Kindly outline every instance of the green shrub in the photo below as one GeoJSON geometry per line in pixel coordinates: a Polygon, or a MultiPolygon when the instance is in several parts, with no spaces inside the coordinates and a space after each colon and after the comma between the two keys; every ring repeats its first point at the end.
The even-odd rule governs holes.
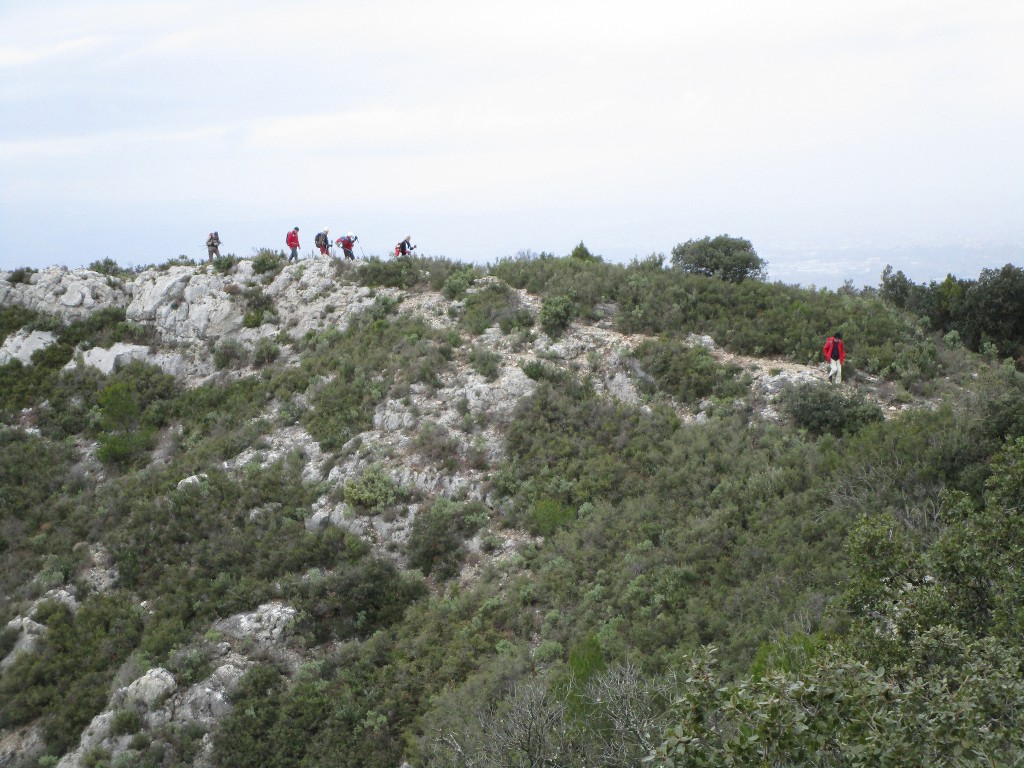
{"type": "Polygon", "coordinates": [[[466,553],[462,541],[477,531],[490,519],[486,508],[478,502],[461,504],[439,497],[429,509],[421,510],[414,519],[407,546],[410,565],[426,574],[432,574],[443,580],[456,576],[466,553]]]}
{"type": "Polygon", "coordinates": [[[262,367],[276,360],[280,353],[280,348],[272,339],[264,337],[258,340],[253,351],[253,364],[258,367],[262,367]]]}
{"type": "Polygon", "coordinates": [[[131,276],[133,273],[131,269],[122,267],[112,257],[106,257],[101,260],[94,261],[88,265],[88,269],[95,272],[113,277],[122,277],[131,276]]]}
{"type": "Polygon", "coordinates": [[[573,249],[568,258],[586,262],[597,262],[601,261],[600,257],[593,255],[586,247],[582,241],[573,249]]]}
{"type": "Polygon", "coordinates": [[[884,419],[879,406],[856,394],[844,395],[837,387],[814,383],[804,383],[786,389],[781,396],[782,407],[793,419],[796,425],[816,435],[831,434],[839,436],[845,433],[855,433],[866,425],[884,419]]]}
{"type": "Polygon", "coordinates": [[[282,270],[286,262],[286,255],[282,252],[266,248],[262,248],[257,251],[252,260],[252,267],[255,274],[262,275],[275,275],[282,270]]]}
{"type": "Polygon", "coordinates": [[[515,295],[505,283],[490,282],[466,295],[464,303],[465,307],[462,322],[473,334],[479,335],[496,323],[508,322],[519,313],[518,301],[515,295]]]}
{"type": "Polygon", "coordinates": [[[357,274],[357,279],[361,285],[372,287],[379,286],[383,287],[410,288],[419,282],[421,275],[415,259],[411,257],[398,257],[385,261],[377,257],[371,257],[360,265],[357,274]]]}
{"type": "Polygon", "coordinates": [[[453,272],[446,278],[442,288],[442,292],[448,299],[457,299],[462,297],[473,283],[475,278],[475,270],[471,267],[466,267],[453,272]]]}
{"type": "Polygon", "coordinates": [[[216,345],[214,353],[214,362],[217,368],[221,370],[229,368],[235,368],[244,367],[248,361],[248,353],[243,344],[235,339],[225,339],[216,345]]]}
{"type": "Polygon", "coordinates": [[[522,308],[513,311],[500,317],[498,322],[499,326],[503,333],[507,335],[517,330],[526,330],[533,327],[534,323],[534,318],[532,314],[528,309],[522,308]]]}
{"type": "Polygon", "coordinates": [[[343,493],[345,501],[370,513],[375,513],[395,503],[398,497],[398,487],[385,470],[381,466],[375,465],[366,469],[360,477],[346,482],[343,493]]]}
{"type": "Polygon", "coordinates": [[[61,755],[77,744],[84,728],[106,705],[109,686],[117,669],[139,642],[143,629],[143,612],[122,594],[95,595],[83,602],[75,615],[65,606],[57,604],[43,617],[47,627],[38,653],[20,655],[0,679],[0,729],[25,724],[39,719],[48,749],[61,755]]]}
{"type": "Polygon", "coordinates": [[[542,536],[551,536],[557,531],[571,523],[575,516],[574,510],[566,504],[556,499],[542,499],[535,502],[530,509],[527,520],[527,527],[531,534],[542,536]]]}
{"type": "Polygon", "coordinates": [[[295,587],[294,604],[300,613],[295,625],[295,631],[312,637],[317,644],[354,637],[366,637],[382,627],[390,626],[401,619],[407,607],[426,593],[422,579],[403,575],[392,562],[366,556],[356,562],[340,564],[331,572],[308,576],[295,587]]]}
{"type": "MultiPolygon", "coordinates": [[[[238,257],[232,254],[227,254],[214,258],[212,265],[214,272],[221,274],[228,274],[240,260],[238,257]]],[[[189,260],[177,263],[183,263],[187,265],[193,265],[196,263],[189,260]]],[[[166,266],[175,265],[169,261],[166,266]]]]}
{"type": "Polygon", "coordinates": [[[488,381],[493,381],[497,379],[500,373],[501,356],[481,346],[475,346],[470,353],[469,359],[470,365],[475,372],[482,376],[488,381]]]}
{"type": "Polygon", "coordinates": [[[143,723],[142,719],[138,712],[134,709],[129,708],[127,709],[120,709],[115,712],[111,724],[111,732],[113,736],[131,735],[137,733],[142,729],[143,723]]]}
{"type": "Polygon", "coordinates": [[[202,648],[184,648],[173,651],[165,667],[174,675],[177,685],[184,687],[191,686],[203,680],[213,672],[213,666],[209,660],[206,650],[202,648]]]}
{"type": "Polygon", "coordinates": [[[151,429],[137,429],[130,432],[118,433],[104,433],[99,435],[97,439],[98,443],[97,457],[103,464],[121,469],[136,468],[141,466],[148,462],[149,452],[155,444],[156,436],[156,431],[151,429]]]}
{"type": "Polygon", "coordinates": [[[739,366],[720,364],[709,351],[700,346],[691,346],[679,340],[668,338],[663,340],[643,342],[635,349],[634,354],[648,378],[640,377],[639,384],[642,389],[664,391],[680,402],[693,403],[710,396],[728,397],[741,395],[745,388],[737,377],[741,370],[739,366]]]}
{"type": "Polygon", "coordinates": [[[30,281],[31,275],[36,273],[39,270],[29,267],[22,267],[12,270],[7,277],[7,281],[12,284],[28,284],[30,281]]]}
{"type": "Polygon", "coordinates": [[[571,297],[562,295],[545,298],[540,313],[540,321],[541,327],[547,335],[553,338],[559,337],[568,327],[574,318],[576,313],[575,304],[571,297]]]}

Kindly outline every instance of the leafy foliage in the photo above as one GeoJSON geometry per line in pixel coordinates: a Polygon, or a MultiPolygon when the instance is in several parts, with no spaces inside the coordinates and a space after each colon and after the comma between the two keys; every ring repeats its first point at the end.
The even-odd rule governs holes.
{"type": "Polygon", "coordinates": [[[790,387],[785,391],[781,400],[783,407],[799,427],[807,429],[814,435],[832,434],[838,436],[848,432],[856,432],[871,422],[882,421],[882,411],[876,404],[868,402],[862,395],[840,393],[837,388],[815,383],[805,383],[790,387]]]}
{"type": "Polygon", "coordinates": [[[728,366],[721,364],[703,347],[690,345],[673,339],[642,342],[634,351],[634,355],[647,376],[640,379],[640,384],[649,391],[656,390],[664,391],[680,402],[693,403],[709,396],[727,397],[739,395],[747,389],[737,377],[741,369],[734,365],[728,366]]]}
{"type": "Polygon", "coordinates": [[[734,283],[739,283],[747,279],[765,279],[765,263],[756,253],[750,241],[740,238],[732,238],[725,234],[713,238],[707,237],[697,240],[691,240],[672,248],[672,262],[675,267],[685,272],[717,278],[734,283]]]}

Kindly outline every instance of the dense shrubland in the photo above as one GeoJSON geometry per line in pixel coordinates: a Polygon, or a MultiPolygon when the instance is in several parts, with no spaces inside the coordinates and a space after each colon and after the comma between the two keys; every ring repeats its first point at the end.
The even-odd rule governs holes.
{"type": "MultiPolygon", "coordinates": [[[[78,542],[104,542],[121,574],[115,589],[100,595],[81,583],[78,613],[44,602],[34,617],[49,628],[37,653],[23,655],[0,676],[0,727],[40,720],[51,755],[67,750],[102,706],[120,669],[165,665],[194,683],[206,668],[203,639],[214,620],[274,599],[299,610],[287,642],[309,659],[293,677],[272,656],[262,657],[233,694],[234,710],[214,731],[214,765],[457,766],[543,765],[703,765],[1014,764],[1024,755],[1021,584],[1016,576],[1024,538],[1018,512],[1024,488],[1024,377],[1011,365],[971,354],[943,335],[955,330],[971,350],[989,341],[1013,356],[1009,305],[988,315],[986,329],[922,310],[938,287],[911,286],[884,275],[882,290],[812,290],[690,271],[656,256],[627,266],[607,264],[581,244],[569,258],[526,254],[482,269],[438,259],[373,260],[356,274],[364,285],[440,290],[452,300],[458,331],[438,331],[383,298],[351,327],[271,342],[298,357],[289,367],[265,344],[258,373],[186,390],[158,371],[136,363],[110,375],[62,368],[80,345],[149,340],[148,331],[109,311],[69,326],[12,306],[0,311],[0,338],[22,327],[52,329],[59,341],[31,364],[0,366],[0,409],[6,422],[28,417],[40,432],[0,430],[0,624],[52,587],[75,583],[88,555],[78,542]],[[509,333],[563,332],[569,323],[608,318],[622,331],[648,335],[633,353],[647,403],[630,405],[599,395],[585,372],[541,361],[523,365],[538,389],[521,402],[503,439],[507,458],[490,474],[498,508],[458,499],[426,499],[411,529],[405,574],[335,527],[309,532],[302,523],[313,500],[330,491],[364,514],[406,503],[405,492],[373,466],[338,489],[303,480],[301,454],[231,473],[216,468],[279,426],[301,423],[333,459],[369,424],[378,403],[438,384],[457,355],[487,379],[498,363],[474,338],[493,325],[509,333]],[[839,329],[849,343],[851,388],[795,387],[783,396],[781,424],[757,419],[743,372],[683,343],[690,333],[707,334],[734,353],[817,362],[823,337],[839,329]],[[468,537],[504,525],[544,537],[509,557],[484,564],[474,583],[457,584],[468,537]],[[863,393],[861,372],[879,375],[908,400],[923,393],[932,400],[886,421],[863,393]],[[98,484],[78,468],[78,440],[93,440],[107,480],[98,484]],[[684,425],[672,405],[710,401],[705,422],[684,425]],[[533,318],[507,286],[537,293],[548,310],[533,318]]],[[[133,740],[137,766],[185,766],[197,750],[200,733],[163,730],[133,740]]],[[[427,424],[417,449],[442,461],[447,448],[444,428],[427,424]]],[[[976,303],[1014,276],[1004,270],[963,289],[976,303]]],[[[225,369],[245,365],[249,352],[220,345],[225,369]]],[[[270,275],[277,255],[258,256],[270,275]]]]}

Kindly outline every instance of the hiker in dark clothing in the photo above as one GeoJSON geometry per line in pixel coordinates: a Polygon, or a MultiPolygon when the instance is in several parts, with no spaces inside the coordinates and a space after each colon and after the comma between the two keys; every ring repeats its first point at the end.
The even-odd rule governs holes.
{"type": "Polygon", "coordinates": [[[395,246],[395,256],[407,256],[417,247],[411,244],[411,236],[408,236],[395,246]]]}
{"type": "Polygon", "coordinates": [[[216,231],[210,233],[206,242],[208,250],[208,259],[211,263],[215,258],[220,258],[219,246],[221,243],[218,232],[216,231]]]}

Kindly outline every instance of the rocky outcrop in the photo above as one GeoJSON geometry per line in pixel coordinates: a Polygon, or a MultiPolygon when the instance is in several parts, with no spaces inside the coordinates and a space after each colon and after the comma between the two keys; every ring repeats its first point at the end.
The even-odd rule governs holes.
{"type": "Polygon", "coordinates": [[[215,630],[237,640],[248,639],[259,645],[279,645],[297,613],[296,608],[278,603],[269,603],[260,606],[254,611],[235,615],[213,624],[215,630]]]}
{"type": "Polygon", "coordinates": [[[107,307],[126,307],[131,299],[131,285],[114,278],[93,271],[82,269],[71,271],[64,267],[53,267],[28,275],[26,282],[11,283],[8,279],[12,273],[0,273],[0,305],[14,304],[48,314],[56,315],[62,322],[84,319],[96,310],[107,307]]]}
{"type": "Polygon", "coordinates": [[[36,615],[39,608],[43,603],[54,601],[64,604],[73,612],[77,611],[79,604],[75,597],[67,589],[60,588],[50,590],[40,598],[34,601],[24,615],[15,617],[7,623],[6,628],[8,632],[17,632],[17,637],[10,651],[0,662],[0,671],[4,670],[14,662],[21,654],[34,652],[38,646],[40,640],[46,631],[46,626],[36,620],[36,615]]]}
{"type": "Polygon", "coordinates": [[[192,342],[197,340],[218,339],[237,331],[243,326],[244,307],[224,291],[228,281],[225,277],[186,266],[179,266],[163,270],[149,270],[139,275],[134,282],[131,303],[127,306],[126,315],[130,321],[153,325],[164,341],[192,342]]]}
{"type": "Polygon", "coordinates": [[[45,349],[56,341],[56,336],[50,332],[40,331],[31,331],[19,330],[6,338],[0,348],[0,365],[4,365],[13,360],[18,360],[24,364],[30,364],[32,356],[35,352],[45,349]]]}
{"type": "Polygon", "coordinates": [[[86,350],[67,364],[66,368],[70,369],[80,366],[91,366],[108,375],[136,361],[161,368],[166,373],[179,377],[185,377],[191,370],[181,355],[171,352],[154,352],[147,346],[119,343],[115,343],[108,348],[96,347],[86,350]]]}

